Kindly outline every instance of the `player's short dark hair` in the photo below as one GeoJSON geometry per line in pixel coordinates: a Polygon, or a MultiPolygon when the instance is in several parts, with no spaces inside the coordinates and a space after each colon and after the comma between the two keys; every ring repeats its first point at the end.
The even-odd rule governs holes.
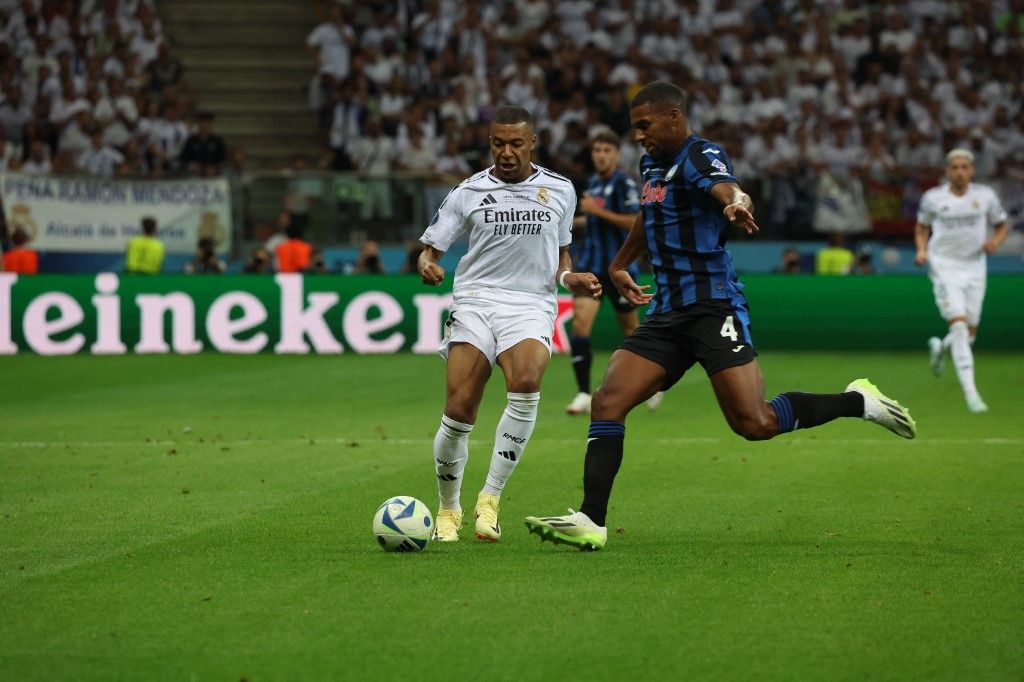
{"type": "Polygon", "coordinates": [[[148,216],[141,218],[141,225],[143,233],[147,235],[155,234],[157,230],[157,223],[155,218],[148,216]]]}
{"type": "Polygon", "coordinates": [[[620,147],[620,139],[617,134],[610,130],[602,130],[593,135],[590,141],[591,146],[597,143],[606,143],[618,148],[620,147]]]}
{"type": "Polygon", "coordinates": [[[509,105],[505,105],[500,107],[496,110],[492,119],[492,123],[514,125],[525,123],[530,130],[534,130],[534,123],[533,118],[529,111],[522,107],[509,105]]]}
{"type": "Polygon", "coordinates": [[[652,108],[661,109],[669,109],[676,108],[685,113],[686,95],[681,88],[667,81],[654,81],[644,86],[634,97],[630,106],[634,108],[648,103],[652,108]]]}

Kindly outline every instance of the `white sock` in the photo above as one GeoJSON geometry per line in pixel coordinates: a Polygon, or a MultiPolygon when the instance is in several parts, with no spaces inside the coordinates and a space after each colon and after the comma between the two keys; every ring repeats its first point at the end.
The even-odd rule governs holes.
{"type": "Polygon", "coordinates": [[[964,321],[956,321],[950,326],[951,352],[957,375],[965,397],[970,398],[978,395],[974,377],[973,355],[971,349],[968,326],[964,321]]]}
{"type": "Polygon", "coordinates": [[[534,429],[540,393],[516,393],[508,392],[507,397],[508,403],[497,425],[495,443],[485,485],[482,492],[500,497],[502,490],[518,463],[534,429]]]}
{"type": "Polygon", "coordinates": [[[951,348],[953,337],[951,330],[949,333],[942,338],[942,351],[945,352],[949,351],[951,348]]]}
{"type": "Polygon", "coordinates": [[[443,415],[440,426],[435,436],[433,447],[433,453],[438,483],[438,490],[441,508],[461,511],[460,496],[462,478],[468,458],[468,437],[474,425],[462,423],[443,415]]]}

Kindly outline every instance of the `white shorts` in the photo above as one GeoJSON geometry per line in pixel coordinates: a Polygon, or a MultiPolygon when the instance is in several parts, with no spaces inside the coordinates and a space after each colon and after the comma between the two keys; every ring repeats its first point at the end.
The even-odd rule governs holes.
{"type": "Polygon", "coordinates": [[[455,302],[445,323],[445,334],[438,352],[446,361],[451,344],[468,343],[479,349],[493,366],[500,353],[527,339],[538,339],[551,351],[555,317],[549,306],[544,305],[535,300],[517,300],[501,302],[479,298],[459,298],[455,302]]]}
{"type": "Polygon", "coordinates": [[[979,325],[986,285],[986,274],[975,271],[966,272],[953,270],[940,272],[931,267],[928,274],[932,282],[936,304],[943,318],[947,320],[958,317],[965,317],[971,327],[975,327],[979,325]]]}

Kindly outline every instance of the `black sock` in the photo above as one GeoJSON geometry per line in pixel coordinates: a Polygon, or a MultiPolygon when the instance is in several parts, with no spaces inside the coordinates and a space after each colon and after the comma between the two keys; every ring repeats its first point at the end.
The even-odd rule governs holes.
{"type": "Polygon", "coordinates": [[[788,392],[775,397],[770,402],[778,418],[779,434],[795,430],[815,427],[841,417],[864,417],[864,399],[860,393],[851,391],[839,394],[814,394],[798,392],[788,392]]]}
{"type": "Polygon", "coordinates": [[[584,472],[584,498],[580,510],[599,526],[605,526],[607,509],[613,483],[623,458],[624,424],[608,421],[593,421],[590,426],[584,472]]]}
{"type": "Polygon", "coordinates": [[[572,362],[579,391],[587,394],[591,393],[590,377],[592,361],[591,342],[589,337],[577,336],[570,337],[570,346],[572,358],[572,362]]]}

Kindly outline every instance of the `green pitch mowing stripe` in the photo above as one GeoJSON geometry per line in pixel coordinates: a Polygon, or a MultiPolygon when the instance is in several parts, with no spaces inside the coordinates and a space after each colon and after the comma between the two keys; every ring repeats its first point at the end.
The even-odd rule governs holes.
{"type": "MultiPolygon", "coordinates": [[[[468,519],[460,543],[431,543],[417,554],[388,554],[378,549],[370,531],[373,512],[390,495],[414,495],[437,509],[431,446],[444,394],[442,363],[431,356],[251,357],[0,358],[0,628],[0,680],[377,679],[400,675],[414,679],[1022,679],[1024,673],[1024,356],[980,354],[977,381],[992,412],[968,415],[952,372],[936,380],[920,354],[764,354],[769,396],[787,390],[835,392],[862,375],[910,409],[919,426],[918,439],[908,442],[860,420],[847,420],[757,444],[731,435],[699,370],[686,376],[654,414],[641,407],[628,420],[625,457],[609,512],[609,541],[601,552],[585,553],[539,541],[521,525],[527,515],[560,515],[579,504],[587,421],[562,412],[575,393],[567,358],[555,357],[545,379],[537,429],[501,501],[503,536],[498,544],[477,542],[468,519]]],[[[472,436],[462,505],[469,513],[485,475],[505,387],[496,372],[472,436]]],[[[608,357],[598,356],[595,384],[608,357]]]]}

